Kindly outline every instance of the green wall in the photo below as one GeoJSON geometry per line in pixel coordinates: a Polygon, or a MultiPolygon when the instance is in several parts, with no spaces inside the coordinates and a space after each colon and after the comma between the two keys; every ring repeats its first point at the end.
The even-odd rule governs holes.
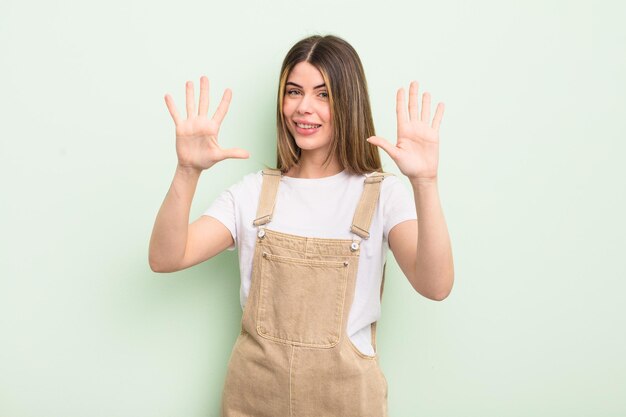
{"type": "MultiPolygon", "coordinates": [[[[169,92],[183,110],[185,82],[205,74],[211,79],[212,112],[226,86],[233,90],[233,103],[221,129],[221,145],[249,149],[250,160],[226,160],[203,174],[192,208],[191,219],[197,218],[221,191],[247,174],[275,161],[275,93],[281,59],[292,44],[309,33],[336,34],[350,41],[360,54],[366,70],[378,134],[395,141],[395,90],[414,79],[447,107],[441,127],[440,193],[453,244],[456,275],[452,294],[442,302],[429,301],[414,291],[390,255],[378,340],[381,366],[389,382],[389,405],[391,417],[626,416],[625,306],[626,270],[622,255],[626,248],[625,135],[626,7],[620,2],[560,1],[503,1],[265,2],[34,1],[3,0],[0,6],[0,169],[2,190],[0,237],[0,417],[216,417],[229,353],[240,328],[239,279],[236,252],[228,252],[180,273],[156,274],[148,267],[148,244],[154,220],[175,169],[174,126],[162,97],[169,92]]],[[[385,170],[400,172],[385,154],[385,170]]]]}

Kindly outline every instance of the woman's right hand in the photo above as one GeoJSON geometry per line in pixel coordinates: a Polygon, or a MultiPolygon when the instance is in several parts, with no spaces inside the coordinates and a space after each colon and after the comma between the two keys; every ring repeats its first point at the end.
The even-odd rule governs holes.
{"type": "Polygon", "coordinates": [[[228,109],[232,95],[231,89],[226,89],[219,105],[212,118],[208,120],[209,94],[209,79],[203,75],[200,80],[200,90],[199,107],[196,112],[193,83],[189,80],[186,84],[186,99],[187,119],[181,119],[172,98],[169,94],[165,94],[165,101],[176,127],[176,148],[179,168],[201,171],[209,168],[219,161],[228,158],[237,158],[244,159],[249,157],[249,152],[239,148],[222,149],[218,144],[217,137],[221,123],[228,109]]]}

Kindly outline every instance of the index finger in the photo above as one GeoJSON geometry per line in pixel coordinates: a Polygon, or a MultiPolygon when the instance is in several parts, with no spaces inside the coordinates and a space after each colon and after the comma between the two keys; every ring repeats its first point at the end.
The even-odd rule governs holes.
{"type": "Polygon", "coordinates": [[[437,106],[435,115],[433,120],[432,127],[437,130],[439,130],[440,125],[443,115],[445,109],[445,105],[443,102],[439,102],[437,106]]]}
{"type": "Polygon", "coordinates": [[[178,126],[180,122],[180,117],[177,110],[172,97],[168,94],[166,94],[164,98],[168,109],[171,116],[174,121],[175,125],[178,126]]]}
{"type": "Polygon", "coordinates": [[[213,120],[220,124],[228,110],[229,105],[232,97],[232,92],[230,89],[226,89],[224,93],[220,103],[212,119],[213,120]]]}
{"type": "Polygon", "coordinates": [[[396,101],[396,107],[397,121],[398,125],[407,121],[408,121],[408,117],[405,102],[405,95],[404,88],[400,88],[397,92],[396,101]]]}

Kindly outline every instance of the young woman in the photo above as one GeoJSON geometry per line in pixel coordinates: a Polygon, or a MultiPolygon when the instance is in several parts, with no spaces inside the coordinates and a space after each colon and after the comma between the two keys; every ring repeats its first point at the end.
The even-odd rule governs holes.
{"type": "Polygon", "coordinates": [[[226,158],[248,158],[248,153],[240,148],[222,149],[216,140],[232,94],[227,88],[212,119],[208,119],[209,90],[207,77],[201,77],[199,106],[196,111],[193,84],[187,81],[186,96],[187,119],[181,118],[169,94],[164,99],[176,126],[177,169],[170,189],[157,216],[150,244],[150,267],[157,272],[178,271],[211,258],[226,249],[238,249],[241,274],[240,300],[243,310],[241,329],[231,355],[222,397],[222,417],[337,416],[379,417],[387,415],[388,384],[379,366],[375,340],[376,323],[379,318],[387,252],[389,248],[414,289],[429,299],[442,300],[450,293],[453,282],[453,264],[450,242],[439,200],[437,183],[439,130],[444,108],[440,102],[431,123],[429,93],[423,93],[421,113],[418,109],[418,83],[411,82],[407,109],[403,88],[397,92],[398,137],[395,146],[375,135],[365,77],[360,59],[354,49],[343,39],[333,36],[311,36],[296,43],[287,54],[280,73],[277,109],[277,167],[251,173],[222,193],[199,219],[189,224],[190,207],[200,173],[226,158]],[[377,147],[384,149],[411,183],[412,196],[396,176],[383,172],[377,147]]]}

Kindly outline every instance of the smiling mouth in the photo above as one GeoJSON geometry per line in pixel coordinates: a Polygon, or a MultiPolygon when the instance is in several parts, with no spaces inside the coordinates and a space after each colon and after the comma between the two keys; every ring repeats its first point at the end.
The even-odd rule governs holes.
{"type": "Polygon", "coordinates": [[[300,128],[307,129],[311,129],[320,127],[322,125],[316,124],[306,124],[296,123],[296,127],[297,126],[300,128]]]}

